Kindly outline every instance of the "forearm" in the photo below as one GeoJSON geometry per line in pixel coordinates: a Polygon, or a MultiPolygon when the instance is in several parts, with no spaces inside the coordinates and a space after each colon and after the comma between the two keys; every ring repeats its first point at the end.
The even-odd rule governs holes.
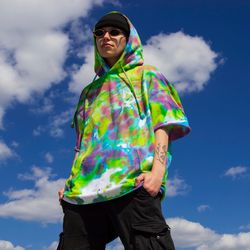
{"type": "Polygon", "coordinates": [[[167,159],[168,143],[169,139],[167,131],[163,128],[160,128],[155,131],[155,150],[152,169],[150,172],[141,173],[136,179],[134,184],[138,187],[143,181],[143,187],[147,190],[150,195],[155,196],[157,195],[160,189],[162,182],[162,180],[166,170],[166,163],[167,159]]]}
{"type": "Polygon", "coordinates": [[[165,173],[166,169],[167,154],[168,148],[169,137],[166,129],[164,128],[160,128],[155,131],[155,146],[153,164],[152,169],[152,173],[156,175],[160,178],[162,179],[165,173]]]}

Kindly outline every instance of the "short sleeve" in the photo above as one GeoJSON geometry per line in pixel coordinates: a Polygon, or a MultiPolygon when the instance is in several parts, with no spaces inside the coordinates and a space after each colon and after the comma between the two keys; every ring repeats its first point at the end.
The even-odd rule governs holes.
{"type": "Polygon", "coordinates": [[[149,103],[151,115],[152,123],[154,131],[161,127],[166,127],[168,131],[170,140],[175,140],[184,136],[190,132],[190,127],[178,94],[176,90],[172,84],[168,82],[166,78],[160,73],[156,73],[151,79],[149,87],[149,103]]]}

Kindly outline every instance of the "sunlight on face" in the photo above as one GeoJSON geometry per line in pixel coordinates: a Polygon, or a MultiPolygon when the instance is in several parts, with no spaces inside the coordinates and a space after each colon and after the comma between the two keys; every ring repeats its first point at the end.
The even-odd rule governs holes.
{"type": "Polygon", "coordinates": [[[99,54],[102,56],[109,65],[109,66],[113,66],[117,60],[118,60],[122,53],[126,45],[127,39],[126,41],[126,37],[123,32],[123,31],[117,28],[113,27],[105,27],[102,29],[105,33],[101,36],[96,36],[96,43],[99,54]],[[111,35],[113,30],[119,31],[114,34],[116,35],[111,35]]]}

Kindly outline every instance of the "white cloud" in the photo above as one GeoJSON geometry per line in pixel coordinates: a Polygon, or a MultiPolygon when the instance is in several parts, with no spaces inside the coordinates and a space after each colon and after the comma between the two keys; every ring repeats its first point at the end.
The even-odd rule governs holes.
{"type": "Polygon", "coordinates": [[[71,123],[72,118],[73,120],[74,111],[76,111],[72,108],[69,108],[69,109],[62,112],[53,116],[50,120],[49,124],[47,125],[40,125],[33,129],[33,133],[32,131],[33,136],[39,136],[43,133],[48,132],[51,137],[58,138],[63,137],[64,133],[64,131],[63,129],[65,125],[69,127],[70,127],[71,123]]]}
{"type": "Polygon", "coordinates": [[[5,113],[5,108],[0,105],[0,129],[4,128],[3,127],[3,123],[2,125],[3,122],[3,118],[5,113]]]}
{"type": "Polygon", "coordinates": [[[178,177],[173,177],[175,178],[169,179],[167,181],[167,190],[166,188],[167,195],[168,197],[172,197],[180,195],[184,195],[185,194],[189,191],[191,187],[187,184],[184,182],[186,181],[178,177]]]}
{"type": "Polygon", "coordinates": [[[20,246],[16,246],[16,248],[11,242],[3,240],[0,240],[0,250],[24,250],[26,249],[20,246]]]}
{"type": "Polygon", "coordinates": [[[34,186],[32,189],[10,190],[4,194],[9,198],[7,202],[0,204],[0,217],[10,217],[23,220],[30,221],[38,221],[42,223],[55,223],[61,220],[62,213],[61,208],[58,201],[58,190],[64,187],[65,179],[50,180],[51,175],[52,176],[50,168],[43,169],[39,167],[33,166],[31,174],[23,174],[19,175],[19,178],[24,181],[31,180],[29,181],[34,181],[34,186]]]}
{"type": "Polygon", "coordinates": [[[229,176],[233,178],[235,178],[241,176],[247,172],[248,170],[248,168],[243,166],[235,166],[237,167],[232,167],[228,169],[225,173],[225,176],[229,176]]]}
{"type": "MultiPolygon", "coordinates": [[[[215,231],[205,227],[199,223],[190,221],[182,218],[168,218],[167,222],[171,228],[171,233],[176,249],[181,249],[192,248],[198,250],[245,250],[249,250],[250,242],[250,232],[246,233],[232,234],[219,234],[215,232],[215,231]]],[[[123,245],[119,239],[116,239],[108,245],[107,250],[120,250],[124,249],[123,245]]]]}
{"type": "MultiPolygon", "coordinates": [[[[81,20],[77,19],[71,23],[70,30],[70,34],[72,38],[74,41],[74,45],[79,45],[80,53],[82,46],[85,42],[90,42],[92,39],[93,34],[92,33],[92,27],[89,26],[89,24],[83,24],[83,22],[81,20]]],[[[81,57],[81,54],[78,54],[79,57],[81,57]]],[[[75,47],[72,47],[72,49],[75,49],[75,47]]]]}
{"type": "Polygon", "coordinates": [[[37,179],[44,178],[48,178],[51,174],[51,169],[49,168],[41,168],[37,166],[33,166],[31,170],[31,174],[29,173],[22,174],[18,174],[18,178],[21,180],[26,181],[24,180],[29,180],[36,181],[37,179]]]}
{"type": "Polygon", "coordinates": [[[27,37],[24,37],[22,41],[18,44],[18,48],[14,48],[14,63],[9,57],[8,52],[8,48],[4,47],[6,52],[0,51],[0,71],[1,75],[0,88],[0,106],[4,109],[14,100],[24,102],[28,100],[34,92],[41,93],[52,86],[52,84],[60,81],[65,77],[65,73],[62,68],[66,55],[68,44],[68,37],[58,31],[44,31],[39,33],[34,32],[27,37]]]}
{"type": "MultiPolygon", "coordinates": [[[[34,166],[31,173],[18,175],[24,181],[30,180],[35,182],[34,189],[29,189],[11,190],[4,193],[8,198],[7,202],[3,204],[0,204],[0,217],[10,217],[23,220],[34,221],[38,221],[42,223],[51,223],[60,222],[62,214],[61,209],[58,203],[57,191],[64,185],[65,180],[61,179],[55,180],[50,180],[51,175],[51,170],[48,168],[44,169],[34,166]]],[[[234,250],[249,250],[250,242],[250,232],[241,232],[237,234],[220,234],[209,228],[205,227],[198,222],[194,222],[181,218],[169,218],[166,222],[170,225],[173,238],[177,249],[193,248],[199,250],[207,250],[211,249],[216,250],[223,250],[227,249],[234,250]]],[[[116,240],[110,244],[107,249],[121,250],[123,247],[120,241],[116,240]]],[[[0,248],[1,250],[4,249],[23,250],[23,248],[7,248],[7,246],[12,247],[11,243],[6,244],[4,240],[0,242],[5,248],[0,248]]],[[[54,250],[57,243],[56,241],[49,246],[43,249],[50,250],[54,250]]]]}
{"type": "Polygon", "coordinates": [[[76,95],[80,95],[82,89],[92,81],[95,75],[94,68],[94,58],[93,53],[94,55],[94,50],[93,46],[89,46],[83,51],[83,55],[85,62],[80,68],[80,69],[73,71],[72,76],[72,81],[69,85],[69,90],[72,92],[78,94],[76,95]]]}
{"type": "MultiPolygon", "coordinates": [[[[32,108],[31,110],[33,113],[40,114],[47,114],[52,112],[54,108],[54,104],[53,104],[52,100],[46,97],[44,97],[42,101],[42,102],[41,106],[39,103],[39,107],[32,108]]],[[[37,103],[37,100],[36,101],[37,103]]]]}
{"type": "Polygon", "coordinates": [[[52,242],[48,247],[44,247],[43,250],[56,250],[58,245],[58,242],[56,241],[52,242]]]}
{"type": "Polygon", "coordinates": [[[250,230],[250,222],[249,224],[240,226],[239,228],[245,230],[250,230]]]}
{"type": "MultiPolygon", "coordinates": [[[[82,17],[87,17],[88,13],[94,6],[103,4],[105,2],[110,2],[115,5],[120,1],[100,0],[77,0],[70,2],[67,0],[48,0],[40,1],[24,0],[21,2],[18,0],[1,0],[0,5],[0,73],[1,77],[0,86],[0,128],[3,128],[3,118],[7,107],[16,102],[27,102],[36,93],[42,94],[54,84],[58,84],[64,79],[67,74],[63,68],[65,61],[70,54],[70,51],[76,49],[71,45],[70,34],[74,39],[74,46],[89,39],[90,35],[88,24],[82,25],[77,18],[82,17]],[[73,22],[68,33],[64,33],[62,29],[68,22],[73,22]],[[10,13],[16,13],[12,16],[10,13]]],[[[193,91],[202,90],[209,79],[211,74],[217,66],[215,61],[217,54],[211,50],[208,44],[200,37],[194,37],[187,35],[182,32],[178,32],[167,35],[163,33],[150,38],[144,47],[146,62],[158,66],[163,73],[172,81],[176,82],[178,90],[188,92],[193,91]]],[[[79,94],[83,87],[92,81],[94,75],[93,66],[93,46],[87,46],[77,55],[86,59],[85,63],[79,69],[72,73],[72,82],[68,85],[71,92],[79,94]]],[[[45,103],[43,107],[37,112],[49,112],[54,108],[51,103],[45,103]]],[[[58,134],[62,133],[59,129],[58,134]]]]}
{"type": "Polygon", "coordinates": [[[45,160],[49,163],[53,163],[54,159],[53,155],[50,153],[48,151],[45,155],[45,160]]]}
{"type": "Polygon", "coordinates": [[[70,108],[69,110],[64,111],[61,113],[53,117],[53,119],[49,126],[50,134],[53,137],[62,137],[64,133],[63,129],[62,128],[65,124],[69,124],[67,125],[70,126],[71,121],[73,118],[74,113],[74,109],[70,108]]]}
{"type": "Polygon", "coordinates": [[[171,82],[175,83],[176,88],[181,92],[191,92],[203,90],[206,84],[210,78],[211,74],[217,67],[216,59],[218,56],[210,47],[208,43],[201,37],[195,36],[191,36],[179,31],[179,32],[168,34],[159,34],[154,36],[149,39],[144,47],[145,63],[153,65],[159,68],[159,69],[167,78],[171,82]]]}
{"type": "Polygon", "coordinates": [[[192,247],[198,250],[211,250],[209,249],[218,250],[249,250],[250,242],[250,232],[234,234],[219,234],[212,230],[201,225],[200,223],[188,221],[188,220],[180,218],[171,218],[166,220],[172,229],[171,231],[175,244],[178,249],[183,247],[183,249],[192,247]]]}
{"type": "Polygon", "coordinates": [[[46,130],[43,126],[39,125],[37,128],[33,129],[33,133],[31,133],[35,136],[39,136],[46,130]]]}
{"type": "Polygon", "coordinates": [[[19,145],[19,143],[15,141],[12,141],[11,146],[15,148],[17,148],[19,145]]]}
{"type": "Polygon", "coordinates": [[[171,228],[171,232],[176,246],[181,248],[196,247],[211,241],[212,242],[220,237],[214,232],[214,231],[208,228],[203,227],[200,223],[193,222],[180,218],[170,218],[172,219],[167,219],[167,222],[171,228]]]}
{"type": "MultiPolygon", "coordinates": [[[[167,34],[159,34],[150,38],[143,47],[145,59],[145,64],[150,64],[159,68],[160,71],[167,77],[169,81],[174,82],[177,89],[181,92],[191,92],[203,90],[211,75],[218,65],[216,61],[218,55],[212,50],[207,42],[201,37],[187,35],[180,31],[175,33],[167,34]]],[[[93,80],[94,75],[93,66],[94,68],[93,46],[90,46],[84,50],[83,55],[85,62],[81,67],[72,74],[72,81],[69,86],[70,91],[79,94],[83,88],[93,80]]]]}
{"type": "Polygon", "coordinates": [[[0,162],[7,160],[9,158],[13,157],[14,155],[13,151],[2,141],[0,139],[0,162]]]}
{"type": "Polygon", "coordinates": [[[21,102],[25,102],[31,98],[34,93],[42,93],[54,84],[58,83],[66,77],[63,67],[69,47],[70,40],[67,34],[63,33],[62,29],[67,23],[80,17],[86,17],[93,6],[100,5],[106,0],[77,0],[73,1],[63,0],[45,0],[41,1],[33,0],[25,0],[21,1],[17,0],[0,0],[0,73],[1,77],[0,86],[0,128],[3,128],[3,118],[6,108],[15,101],[21,102]]]}
{"type": "Polygon", "coordinates": [[[211,208],[210,207],[209,205],[201,205],[197,207],[198,212],[203,212],[211,208]]]}
{"type": "Polygon", "coordinates": [[[220,237],[217,241],[213,242],[209,242],[208,244],[204,244],[198,247],[197,250],[212,250],[210,249],[217,250],[226,250],[224,249],[231,250],[249,250],[250,248],[250,232],[246,233],[232,234],[226,234],[220,235],[220,237]]]}

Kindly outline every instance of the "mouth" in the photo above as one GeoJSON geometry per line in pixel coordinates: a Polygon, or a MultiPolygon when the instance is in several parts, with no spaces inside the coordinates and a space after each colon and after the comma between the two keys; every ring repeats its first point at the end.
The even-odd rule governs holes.
{"type": "Polygon", "coordinates": [[[104,47],[113,47],[111,44],[107,43],[103,43],[102,46],[102,47],[106,48],[104,47]]]}

